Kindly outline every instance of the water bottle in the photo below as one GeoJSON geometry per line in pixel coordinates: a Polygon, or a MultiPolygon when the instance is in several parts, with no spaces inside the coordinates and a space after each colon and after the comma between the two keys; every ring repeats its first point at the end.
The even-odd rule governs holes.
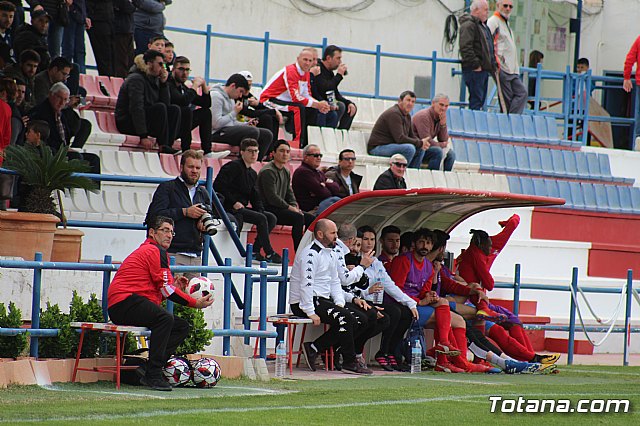
{"type": "Polygon", "coordinates": [[[284,341],[280,341],[276,348],[276,353],[275,376],[277,378],[284,378],[287,366],[287,361],[288,361],[287,357],[286,348],[284,341]]]}
{"type": "MultiPolygon", "coordinates": [[[[373,303],[377,305],[379,305],[383,303],[384,291],[382,291],[373,294],[373,303]]],[[[378,281],[373,285],[380,284],[380,282],[378,281]]]]}
{"type": "Polygon", "coordinates": [[[422,350],[420,342],[417,338],[411,351],[411,371],[410,369],[411,374],[420,373],[421,369],[422,350]]]}

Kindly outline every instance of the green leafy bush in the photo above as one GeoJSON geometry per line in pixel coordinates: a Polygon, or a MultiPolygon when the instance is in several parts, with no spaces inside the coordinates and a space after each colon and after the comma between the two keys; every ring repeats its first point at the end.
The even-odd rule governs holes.
{"type": "Polygon", "coordinates": [[[47,337],[39,339],[38,355],[42,358],[65,358],[77,348],[73,346],[72,337],[75,332],[71,330],[69,315],[62,313],[58,305],[51,305],[48,301],[46,305],[46,310],[42,311],[40,315],[40,328],[47,329],[60,329],[59,333],[57,337],[47,337]]]}
{"type": "Polygon", "coordinates": [[[187,321],[191,327],[189,335],[182,344],[178,347],[177,352],[179,354],[194,354],[204,350],[205,347],[210,344],[213,337],[213,331],[207,328],[207,325],[204,319],[204,314],[203,310],[192,308],[177,304],[174,304],[174,315],[187,321]]]}
{"type": "MultiPolygon", "coordinates": [[[[101,306],[97,299],[96,295],[92,293],[86,304],[83,300],[74,290],[70,307],[70,322],[103,322],[104,320],[101,306]]],[[[81,355],[82,358],[92,358],[97,355],[100,344],[100,332],[94,331],[89,331],[85,333],[81,355]]],[[[76,349],[79,342],[80,333],[74,332],[72,336],[72,347],[76,349]]]]}
{"type": "MultiPolygon", "coordinates": [[[[27,337],[25,333],[14,336],[0,336],[0,357],[7,358],[15,358],[21,355],[27,345],[27,337]]],[[[0,327],[7,328],[19,328],[22,324],[21,312],[19,308],[17,308],[13,302],[9,302],[8,314],[4,304],[0,302],[0,327]]]]}

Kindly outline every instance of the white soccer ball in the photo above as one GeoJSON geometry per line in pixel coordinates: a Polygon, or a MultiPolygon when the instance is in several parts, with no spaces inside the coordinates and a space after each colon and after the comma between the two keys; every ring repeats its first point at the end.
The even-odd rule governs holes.
{"type": "Polygon", "coordinates": [[[221,369],[218,363],[212,358],[202,358],[192,362],[192,367],[193,371],[192,378],[196,387],[205,388],[214,387],[220,379],[221,375],[221,369]]]}
{"type": "Polygon", "coordinates": [[[164,376],[171,386],[175,387],[187,384],[191,378],[192,372],[190,363],[185,358],[179,357],[171,357],[164,366],[163,371],[164,376]]]}
{"type": "Polygon", "coordinates": [[[208,278],[204,277],[193,277],[189,282],[187,289],[187,294],[188,294],[195,299],[198,299],[204,296],[213,295],[214,289],[214,285],[208,278]]]}

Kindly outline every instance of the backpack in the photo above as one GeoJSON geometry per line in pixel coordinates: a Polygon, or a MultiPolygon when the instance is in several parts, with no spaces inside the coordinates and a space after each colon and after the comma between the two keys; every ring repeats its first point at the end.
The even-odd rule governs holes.
{"type": "MultiPolygon", "coordinates": [[[[141,386],[140,377],[135,369],[127,370],[121,370],[120,377],[121,383],[136,386],[141,386]]],[[[136,366],[138,367],[143,366],[146,368],[147,363],[147,359],[139,356],[130,356],[124,355],[122,366],[136,366]]]]}
{"type": "Polygon", "coordinates": [[[414,319],[411,324],[406,336],[401,343],[401,353],[404,357],[406,362],[409,363],[411,362],[412,354],[412,349],[417,339],[419,341],[422,349],[421,358],[426,358],[426,342],[423,330],[420,326],[417,320],[414,319]]]}

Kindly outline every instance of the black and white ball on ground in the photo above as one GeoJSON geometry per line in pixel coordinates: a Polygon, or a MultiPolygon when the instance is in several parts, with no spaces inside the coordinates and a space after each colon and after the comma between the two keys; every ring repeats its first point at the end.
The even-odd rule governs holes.
{"type": "Polygon", "coordinates": [[[182,386],[186,384],[190,381],[192,373],[191,366],[187,359],[180,357],[171,357],[164,366],[163,370],[164,376],[171,386],[175,387],[178,386],[182,386]]]}
{"type": "Polygon", "coordinates": [[[214,286],[212,282],[208,278],[204,277],[193,277],[189,282],[187,289],[188,294],[195,299],[198,299],[204,296],[213,295],[214,290],[214,286]]]}
{"type": "Polygon", "coordinates": [[[193,371],[192,378],[196,387],[203,388],[214,387],[218,382],[221,376],[221,369],[218,363],[212,358],[202,358],[193,362],[192,367],[193,371]]]}

